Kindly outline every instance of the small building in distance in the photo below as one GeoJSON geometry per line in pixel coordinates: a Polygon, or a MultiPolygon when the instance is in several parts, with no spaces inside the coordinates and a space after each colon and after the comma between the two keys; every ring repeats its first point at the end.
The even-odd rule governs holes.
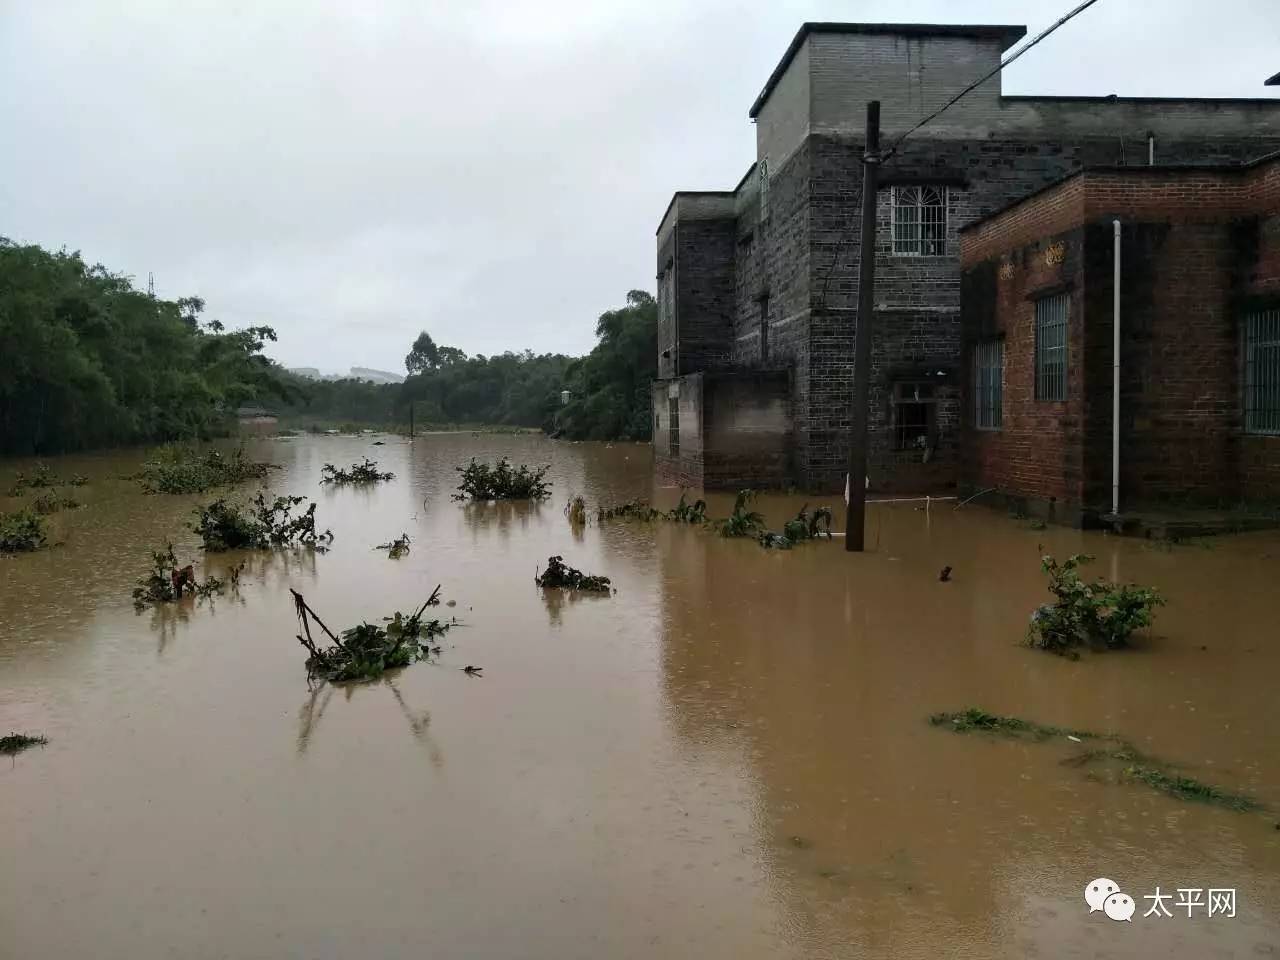
{"type": "Polygon", "coordinates": [[[960,230],[965,401],[961,478],[964,491],[991,490],[1052,519],[1085,525],[1109,513],[1111,506],[1116,227],[1119,223],[1120,418],[1119,501],[1121,514],[1137,505],[1280,502],[1280,153],[1241,165],[1088,167],[960,230]]]}
{"type": "Polygon", "coordinates": [[[1280,149],[1280,100],[1004,95],[999,74],[978,87],[934,120],[897,143],[915,124],[1000,63],[1002,55],[1026,34],[1016,25],[808,23],[802,25],[750,109],[756,136],[755,159],[732,190],[675,192],[657,227],[658,377],[652,385],[655,469],[673,482],[714,488],[794,486],[816,493],[842,491],[845,484],[861,256],[877,258],[867,472],[872,492],[931,492],[955,489],[970,470],[966,342],[961,321],[961,229],[1084,167],[1205,166],[1232,167],[1280,149]],[[882,146],[897,148],[882,166],[874,252],[860,250],[861,169],[866,103],[881,101],[882,146]]]}

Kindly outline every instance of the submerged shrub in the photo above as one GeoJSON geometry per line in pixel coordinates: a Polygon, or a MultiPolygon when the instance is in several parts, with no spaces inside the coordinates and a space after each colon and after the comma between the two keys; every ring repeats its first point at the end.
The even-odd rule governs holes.
{"type": "Polygon", "coordinates": [[[532,468],[525,464],[512,468],[508,458],[504,457],[492,466],[485,462],[478,462],[473,458],[467,466],[454,468],[463,476],[452,499],[485,501],[496,500],[542,500],[549,496],[551,484],[544,478],[550,466],[532,468]]]}
{"type": "Polygon", "coordinates": [[[424,620],[426,609],[439,604],[440,589],[438,585],[426,602],[413,614],[407,617],[399,611],[383,619],[385,626],[365,622],[334,636],[318,619],[299,593],[291,591],[302,632],[298,634],[298,640],[308,652],[306,664],[309,680],[320,679],[336,682],[371,680],[380,677],[386,670],[403,667],[438,653],[440,648],[430,642],[447,632],[452,625],[436,619],[424,620]],[[312,637],[311,626],[313,620],[334,642],[329,648],[317,647],[312,637]]]}
{"type": "Polygon", "coordinates": [[[682,490],[679,502],[666,515],[668,520],[693,524],[701,524],[707,522],[706,510],[707,506],[705,500],[699,499],[689,504],[686,499],[686,492],[682,490]]]}
{"type": "Polygon", "coordinates": [[[1093,560],[1092,555],[1072,555],[1060,565],[1053,556],[1042,557],[1042,570],[1050,577],[1049,590],[1058,599],[1053,603],[1040,606],[1032,615],[1026,639],[1029,645],[1061,654],[1073,655],[1076,648],[1082,646],[1111,649],[1125,646],[1133,632],[1152,623],[1155,608],[1165,602],[1157,591],[1148,587],[1115,584],[1100,578],[1090,583],[1083,581],[1077,571],[1080,566],[1093,560]]]}
{"type": "Polygon", "coordinates": [[[28,507],[11,513],[0,513],[0,552],[10,553],[34,551],[45,544],[46,538],[43,518],[28,507]]]}
{"type": "Polygon", "coordinates": [[[75,499],[64,495],[57,490],[51,490],[37,497],[32,501],[31,506],[36,512],[42,515],[47,515],[66,509],[74,509],[81,505],[75,499]]]}
{"type": "Polygon", "coordinates": [[[729,517],[718,522],[719,530],[723,537],[757,537],[764,529],[764,517],[760,513],[748,509],[750,501],[756,496],[752,490],[743,490],[738,493],[732,513],[729,517]]]}
{"type": "Polygon", "coordinates": [[[298,496],[276,496],[269,504],[261,491],[251,502],[252,511],[247,513],[244,509],[221,498],[199,509],[193,529],[200,535],[207,551],[216,552],[239,549],[257,549],[298,544],[324,549],[333,539],[332,531],[317,532],[315,522],[316,503],[312,502],[303,513],[295,516],[292,510],[306,499],[298,496]]]}
{"type": "Polygon", "coordinates": [[[761,532],[757,539],[764,548],[789,549],[797,543],[806,540],[815,539],[824,534],[830,540],[831,534],[832,513],[828,507],[820,507],[809,513],[807,503],[801,509],[795,519],[785,522],[782,534],[769,531],[761,532]]]}
{"type": "Polygon", "coordinates": [[[648,502],[637,498],[625,502],[616,506],[607,508],[602,506],[598,508],[597,517],[598,521],[602,522],[615,519],[636,519],[644,521],[654,520],[662,516],[661,512],[650,506],[648,502]]]}
{"type": "Polygon", "coordinates": [[[47,745],[48,739],[41,735],[32,735],[16,733],[12,733],[0,738],[0,755],[7,756],[13,756],[32,747],[47,745]]]}
{"type": "Polygon", "coordinates": [[[394,479],[394,473],[378,471],[378,463],[367,457],[358,463],[353,463],[349,468],[338,468],[330,463],[325,463],[322,469],[322,475],[321,484],[334,484],[338,485],[375,483],[394,479]]]}
{"type": "Polygon", "coordinates": [[[546,588],[559,588],[608,593],[612,587],[609,577],[589,575],[567,565],[561,556],[553,556],[548,559],[548,566],[545,572],[535,576],[535,581],[538,586],[546,588]]]}
{"type": "Polygon", "coordinates": [[[180,599],[185,592],[204,598],[222,593],[229,584],[233,589],[238,588],[240,575],[244,567],[242,562],[231,569],[229,581],[224,581],[211,575],[202,583],[196,579],[193,565],[189,564],[180,568],[171,543],[165,549],[152,551],[152,569],[147,575],[138,579],[132,595],[136,607],[140,608],[149,603],[171,602],[180,599]]]}
{"type": "Polygon", "coordinates": [[[203,492],[219,486],[226,486],[256,479],[263,479],[275,465],[248,459],[242,446],[228,457],[216,450],[210,450],[203,453],[188,445],[170,444],[156,450],[134,477],[146,493],[175,495],[203,492]]]}
{"type": "Polygon", "coordinates": [[[389,542],[377,545],[375,549],[384,550],[388,550],[388,559],[398,559],[410,552],[410,546],[411,542],[407,533],[403,533],[400,537],[389,542]]]}

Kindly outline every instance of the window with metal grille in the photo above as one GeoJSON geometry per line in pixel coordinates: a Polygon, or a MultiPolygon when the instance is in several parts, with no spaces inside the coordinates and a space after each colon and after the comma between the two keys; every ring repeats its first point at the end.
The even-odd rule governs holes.
{"type": "Polygon", "coordinates": [[[894,383],[893,404],[893,421],[894,449],[899,450],[919,450],[927,452],[931,445],[930,441],[935,403],[932,384],[927,382],[901,382],[894,383]]]}
{"type": "Polygon", "coordinates": [[[1035,301],[1035,395],[1038,400],[1061,401],[1067,399],[1068,310],[1069,296],[1066,292],[1041,298],[1035,301]]]}
{"type": "Polygon", "coordinates": [[[1280,435],[1280,307],[1246,314],[1243,327],[1244,343],[1244,420],[1246,433],[1280,435]]]}
{"type": "Polygon", "coordinates": [[[769,199],[769,180],[768,157],[760,159],[758,167],[759,189],[759,221],[763,222],[768,219],[769,211],[768,207],[769,199]]]}
{"type": "Polygon", "coordinates": [[[944,254],[947,230],[947,191],[945,187],[910,186],[892,187],[892,250],[895,255],[912,256],[939,256],[944,254]]]}
{"type": "Polygon", "coordinates": [[[679,402],[678,397],[668,397],[668,421],[669,455],[675,457],[679,455],[680,443],[679,416],[679,402]]]}
{"type": "Polygon", "coordinates": [[[1004,359],[1004,340],[997,339],[978,343],[974,349],[973,359],[974,421],[976,428],[983,430],[999,430],[1002,426],[1003,377],[1004,359]]]}

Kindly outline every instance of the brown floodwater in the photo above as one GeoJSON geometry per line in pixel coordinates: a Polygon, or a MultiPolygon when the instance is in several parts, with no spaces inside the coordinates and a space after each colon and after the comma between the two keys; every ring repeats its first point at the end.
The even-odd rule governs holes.
{"type": "MultiPolygon", "coordinates": [[[[50,744],[0,763],[0,956],[17,958],[520,957],[1260,957],[1280,955],[1280,535],[1252,534],[1170,549],[1059,528],[1038,530],[982,508],[904,503],[869,507],[869,553],[848,555],[838,539],[779,552],[672,523],[613,523],[572,531],[561,510],[572,491],[594,506],[641,495],[668,506],[679,492],[654,486],[648,446],[557,443],[535,437],[449,434],[371,446],[371,437],[254,441],[250,452],[279,462],[272,489],[311,496],[337,540],[328,554],[287,551],[250,556],[239,596],[134,612],[129,590],[167,538],[203,572],[221,573],[240,556],[202,557],[186,524],[196,497],[145,497],[119,476],[137,467],[138,452],[56,459],[56,470],[90,475],[82,509],[53,517],[55,548],[0,561],[0,729],[44,732],[50,744]],[[450,632],[439,664],[418,664],[376,684],[308,690],[288,587],[299,589],[331,627],[419,604],[438,582],[465,626],[450,632]],[[1135,649],[1068,660],[1019,646],[1031,609],[1048,599],[1037,557],[1094,552],[1097,573],[1159,586],[1169,601],[1135,649]],[[1258,797],[1270,810],[1250,813],[1185,802],[1063,762],[1077,745],[1005,741],[930,727],[928,714],[971,706],[1074,728],[1115,732],[1194,777],[1258,797]],[[450,499],[457,463],[500,454],[550,464],[555,496],[544,504],[462,505],[450,499]],[[1237,916],[1142,917],[1155,887],[1236,889],[1237,916]],[[614,597],[545,595],[532,580],[550,554],[615,581],[614,597]],[[371,454],[397,478],[370,490],[320,488],[319,468],[371,454]],[[1138,904],[1131,924],[1088,913],[1082,890],[1097,876],[1114,879],[1138,904]],[[413,552],[396,562],[371,548],[407,532],[413,552]]],[[[776,494],[759,502],[775,528],[804,501],[776,494]]],[[[2,486],[25,463],[1,463],[2,486]]],[[[714,496],[711,513],[724,515],[730,498],[714,496]]]]}

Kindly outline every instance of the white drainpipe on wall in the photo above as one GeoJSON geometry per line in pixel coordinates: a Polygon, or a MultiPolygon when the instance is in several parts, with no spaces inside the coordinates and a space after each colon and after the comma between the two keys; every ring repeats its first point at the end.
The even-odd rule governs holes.
{"type": "Polygon", "coordinates": [[[1121,222],[1116,218],[1113,222],[1113,243],[1114,265],[1113,288],[1113,396],[1112,461],[1112,515],[1119,515],[1120,482],[1120,373],[1121,369],[1120,352],[1121,297],[1120,293],[1121,273],[1121,222]]]}

